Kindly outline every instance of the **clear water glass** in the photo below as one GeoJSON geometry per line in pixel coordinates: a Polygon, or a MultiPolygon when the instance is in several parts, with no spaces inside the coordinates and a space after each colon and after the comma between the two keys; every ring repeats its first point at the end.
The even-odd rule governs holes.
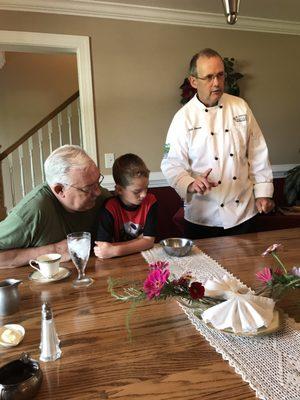
{"type": "Polygon", "coordinates": [[[76,280],[73,281],[73,286],[77,288],[80,287],[85,287],[90,285],[93,283],[93,279],[85,275],[85,269],[89,258],[91,245],[91,234],[88,232],[76,232],[67,235],[67,241],[69,253],[72,260],[78,272],[78,276],[76,280]]]}

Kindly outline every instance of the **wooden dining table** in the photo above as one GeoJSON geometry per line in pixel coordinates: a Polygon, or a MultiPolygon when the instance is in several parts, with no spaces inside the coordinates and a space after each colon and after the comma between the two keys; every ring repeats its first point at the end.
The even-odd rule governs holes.
{"type": "MultiPolygon", "coordinates": [[[[131,318],[132,339],[128,339],[125,320],[130,304],[115,300],[108,291],[107,281],[109,277],[131,281],[143,281],[147,273],[147,264],[140,253],[128,256],[105,260],[90,257],[86,273],[95,279],[93,285],[80,289],[72,288],[72,281],[77,275],[71,261],[61,265],[72,269],[72,275],[64,280],[53,283],[41,284],[31,281],[28,276],[33,270],[28,266],[0,271],[0,279],[19,278],[24,282],[19,287],[21,299],[19,311],[11,316],[1,317],[1,325],[9,323],[21,324],[26,332],[23,341],[15,348],[0,348],[1,365],[19,357],[24,352],[28,352],[32,358],[38,360],[41,331],[41,304],[47,301],[52,307],[56,329],[61,343],[62,357],[54,362],[40,362],[43,373],[43,383],[35,399],[61,400],[74,399],[164,400],[169,399],[188,400],[251,400],[256,399],[255,393],[250,387],[209,344],[193,326],[175,299],[164,301],[146,301],[139,304],[131,318]]],[[[272,263],[271,256],[268,260],[260,255],[272,243],[281,243],[280,255],[288,268],[300,264],[300,228],[285,230],[272,231],[220,238],[213,238],[195,241],[198,247],[246,284],[254,288],[258,287],[255,272],[272,263]]],[[[299,323],[300,319],[300,290],[289,293],[280,303],[280,307],[299,323]]]]}

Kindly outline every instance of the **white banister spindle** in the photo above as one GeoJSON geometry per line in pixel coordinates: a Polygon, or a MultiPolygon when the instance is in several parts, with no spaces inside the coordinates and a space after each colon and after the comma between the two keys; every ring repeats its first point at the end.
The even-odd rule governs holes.
{"type": "Polygon", "coordinates": [[[76,101],[77,105],[78,122],[79,135],[80,145],[82,148],[83,146],[83,137],[82,132],[81,117],[81,113],[80,104],[79,97],[76,101]]]}
{"type": "MultiPolygon", "coordinates": [[[[53,118],[46,123],[39,129],[32,133],[32,130],[24,135],[24,141],[11,153],[7,157],[3,159],[4,163],[0,164],[0,221],[2,217],[2,208],[9,211],[13,207],[25,196],[28,191],[45,181],[44,162],[47,155],[55,150],[58,146],[62,146],[64,142],[72,144],[75,143],[83,147],[83,135],[81,123],[80,101],[76,98],[69,105],[63,108],[61,106],[56,110],[61,110],[55,115],[52,111],[53,118]],[[3,182],[3,194],[1,190],[1,175],[3,182]],[[28,133],[33,134],[28,138],[28,133]],[[4,201],[1,200],[4,195],[4,201]]],[[[76,97],[73,94],[72,98],[76,97]]]]}
{"type": "Polygon", "coordinates": [[[33,153],[33,141],[31,136],[28,140],[29,153],[30,161],[30,168],[31,176],[32,190],[35,186],[35,177],[34,170],[33,153]]]}
{"type": "Polygon", "coordinates": [[[69,144],[73,144],[72,137],[72,109],[70,104],[67,108],[67,118],[68,124],[69,140],[69,144]]]}
{"type": "Polygon", "coordinates": [[[11,193],[12,204],[13,208],[16,204],[16,200],[14,182],[14,174],[13,159],[12,154],[11,152],[8,156],[9,172],[10,189],[11,193]]]}
{"type": "Polygon", "coordinates": [[[62,115],[60,112],[57,117],[58,123],[59,139],[59,143],[61,147],[63,142],[62,139],[62,115]]]}
{"type": "Polygon", "coordinates": [[[21,189],[21,190],[23,198],[24,197],[26,193],[25,192],[24,172],[23,163],[23,145],[20,145],[18,149],[19,160],[20,170],[21,189]]]}
{"type": "Polygon", "coordinates": [[[38,132],[39,147],[40,161],[40,166],[42,177],[42,182],[46,181],[45,180],[44,171],[44,161],[43,148],[42,143],[43,145],[43,134],[42,129],[39,129],[38,132]]]}
{"type": "Polygon", "coordinates": [[[53,137],[52,138],[53,134],[53,129],[52,120],[50,120],[47,125],[48,125],[48,131],[49,145],[50,153],[52,153],[53,149],[53,141],[52,143],[53,137]]]}

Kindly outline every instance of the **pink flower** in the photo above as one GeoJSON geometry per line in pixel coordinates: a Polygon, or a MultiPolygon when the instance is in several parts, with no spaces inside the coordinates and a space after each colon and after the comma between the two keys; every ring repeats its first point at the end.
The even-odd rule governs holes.
{"type": "Polygon", "coordinates": [[[149,264],[149,269],[152,270],[157,269],[164,270],[169,264],[169,262],[163,261],[157,261],[149,264]]]}
{"type": "Polygon", "coordinates": [[[272,280],[272,269],[267,267],[266,266],[263,270],[256,273],[256,277],[261,281],[265,283],[267,283],[272,280]]]}
{"type": "Polygon", "coordinates": [[[275,251],[282,245],[280,244],[274,244],[270,246],[262,253],[262,256],[266,256],[266,255],[270,254],[275,251]]]}
{"type": "Polygon", "coordinates": [[[153,269],[148,275],[144,283],[143,288],[144,292],[146,293],[147,297],[150,301],[154,297],[158,297],[160,294],[171,272],[167,269],[162,270],[159,266],[157,269],[153,269]]]}
{"type": "Polygon", "coordinates": [[[189,291],[191,298],[195,300],[200,299],[204,296],[205,289],[203,285],[199,282],[193,282],[189,288],[189,291]]]}

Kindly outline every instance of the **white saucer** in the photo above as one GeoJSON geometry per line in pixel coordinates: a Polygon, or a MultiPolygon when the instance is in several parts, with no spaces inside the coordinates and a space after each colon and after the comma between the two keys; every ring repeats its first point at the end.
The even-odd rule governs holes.
{"type": "Polygon", "coordinates": [[[67,268],[63,267],[59,267],[59,269],[57,273],[51,278],[45,278],[39,271],[35,271],[29,274],[29,279],[35,282],[42,283],[49,283],[59,281],[66,278],[70,276],[72,272],[67,268]]]}
{"type": "Polygon", "coordinates": [[[16,324],[6,324],[0,328],[0,345],[4,347],[13,347],[18,345],[23,339],[25,334],[25,330],[23,326],[16,324]],[[3,340],[2,339],[2,333],[7,329],[9,329],[17,333],[19,337],[18,338],[14,343],[7,342],[3,340]]]}

